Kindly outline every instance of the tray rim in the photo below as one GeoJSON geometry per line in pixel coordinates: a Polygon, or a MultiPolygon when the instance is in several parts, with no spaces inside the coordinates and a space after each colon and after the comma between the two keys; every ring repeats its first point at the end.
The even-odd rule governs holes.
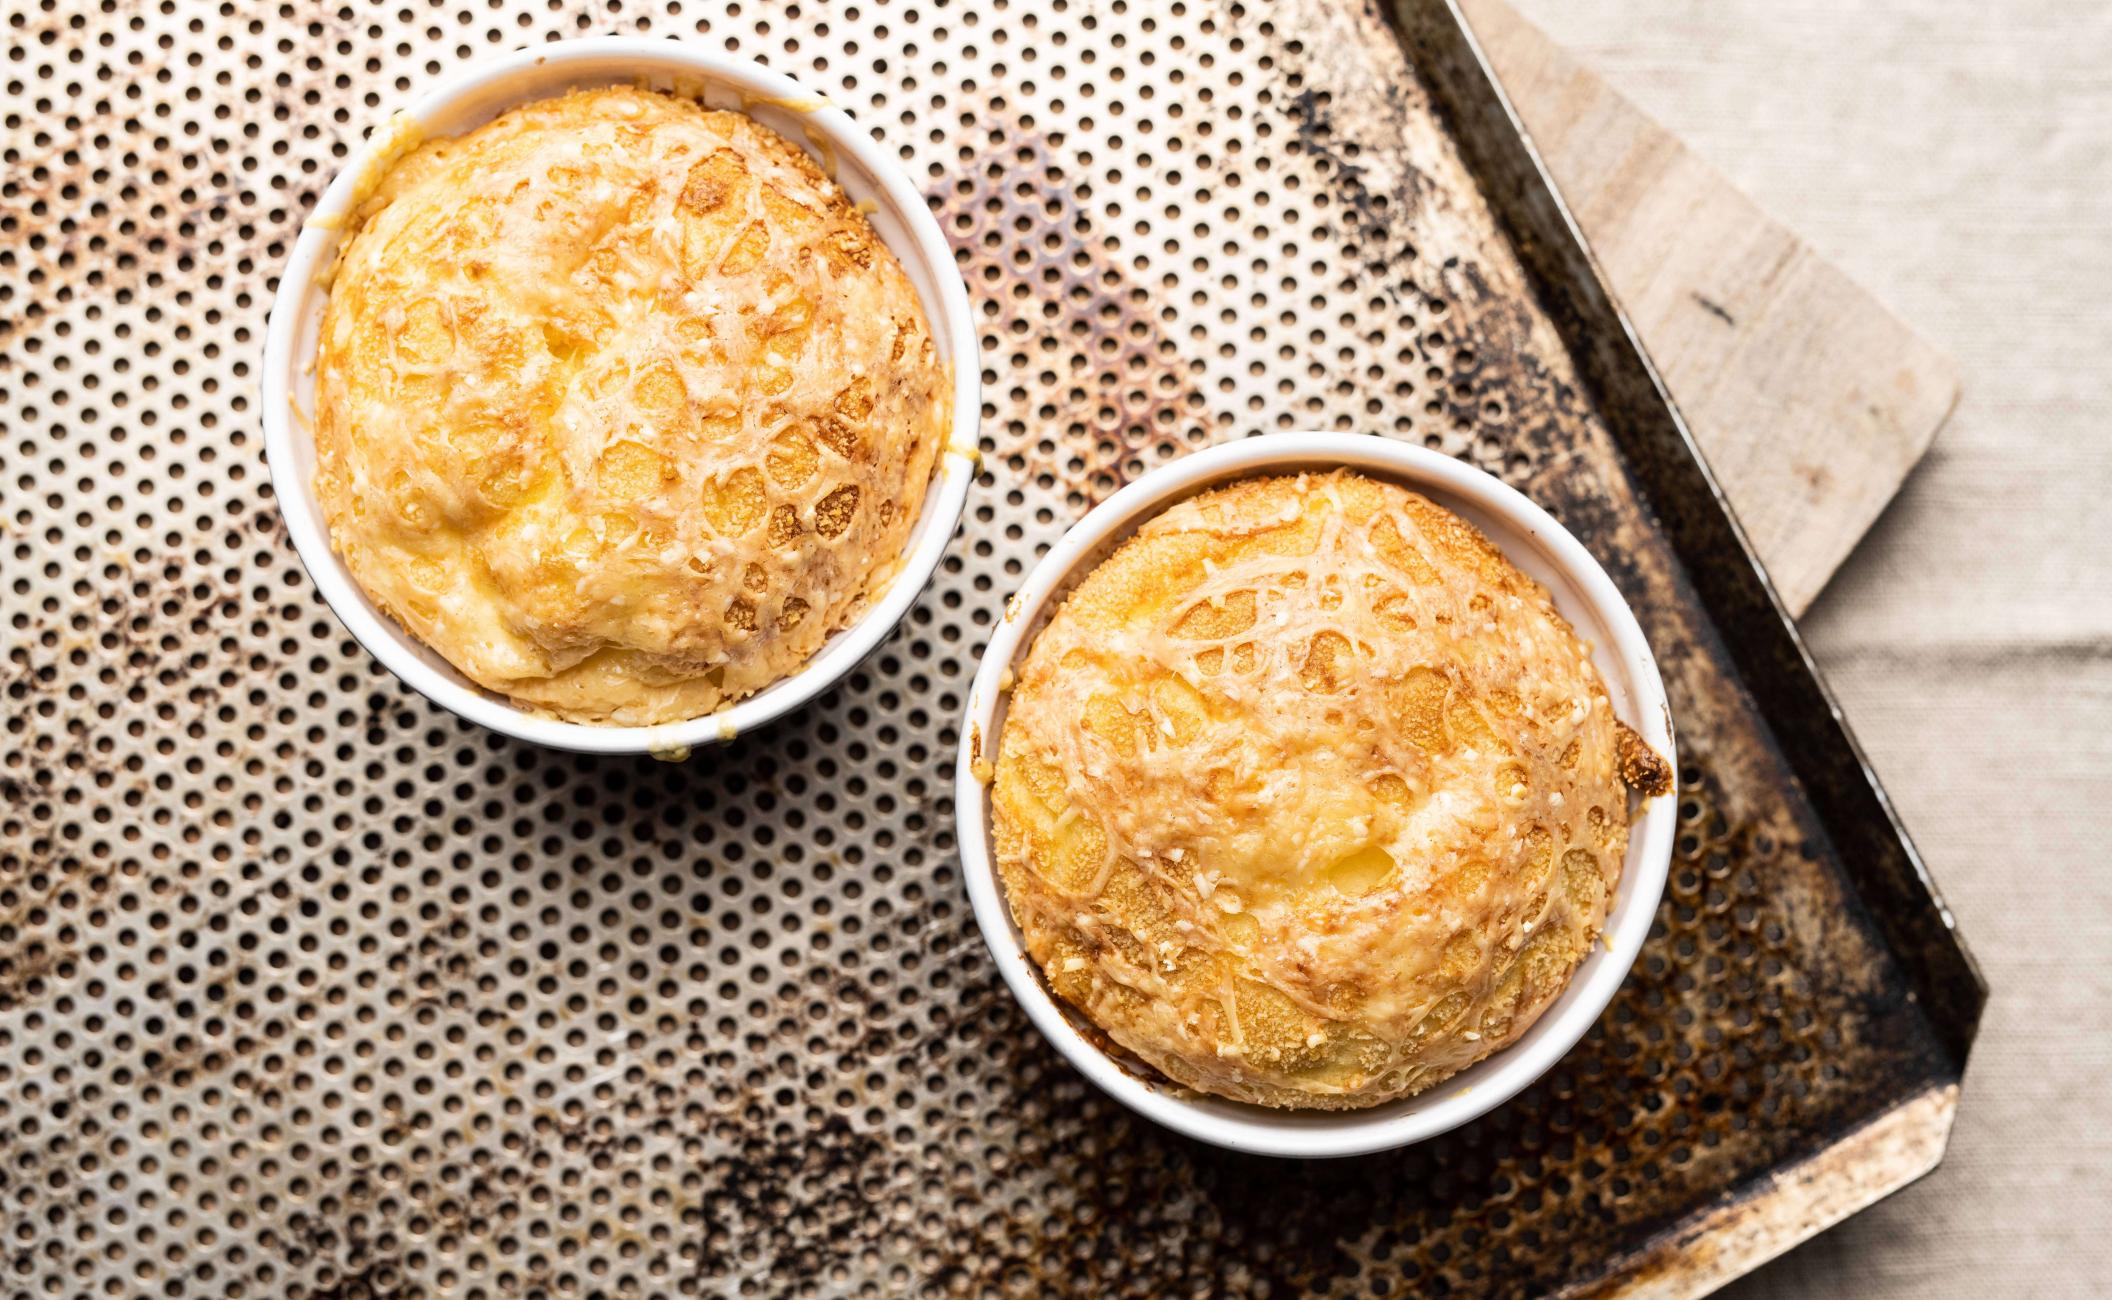
{"type": "MultiPolygon", "coordinates": [[[[1905,1161],[1881,1169],[1883,1178],[1894,1179],[1858,1201],[1850,1194],[1832,1203],[1846,1206],[1836,1216],[1818,1222],[1810,1212],[1797,1222],[1807,1225],[1795,1230],[1769,1225],[1766,1233],[1748,1245],[1746,1253],[1738,1256],[1715,1246],[1708,1251],[1716,1260],[1742,1260],[1735,1267],[1710,1281],[1690,1283],[1694,1289],[1708,1289],[1748,1269],[1813,1234],[1840,1218],[1928,1171],[1941,1156],[1955,1112],[1956,1081],[1930,1083],[1924,1093],[1907,1095],[1890,1109],[1877,1112],[1859,1126],[1851,1125],[1824,1136],[1818,1148],[1804,1147],[1784,1157],[1771,1168],[1740,1186],[1763,1189],[1762,1203],[1792,1208],[1788,1200],[1792,1190],[1781,1186],[1788,1175],[1811,1168],[1815,1177],[1829,1180],[1823,1185],[1850,1189],[1850,1176],[1870,1172],[1869,1164],[1852,1164],[1840,1167],[1818,1168],[1826,1156],[1842,1149],[1862,1135],[1897,1124],[1902,1132],[1921,1136],[1935,1142],[1926,1163],[1911,1169],[1905,1161]],[[1932,1095],[1937,1098],[1934,1106],[1923,1105],[1932,1095]]],[[[1656,1279],[1656,1273],[1645,1274],[1661,1256],[1653,1252],[1661,1245],[1680,1247],[1716,1240],[1712,1235],[1724,1228],[1720,1218],[1733,1202],[1710,1204],[1656,1232],[1634,1234],[1633,1239],[1641,1243],[1634,1254],[1622,1253],[1605,1261],[1605,1268],[1631,1270],[1629,1275],[1612,1276],[1598,1272],[1585,1285],[1600,1287],[1612,1285],[1639,1286],[1656,1279]],[[1687,1232],[1690,1225],[1701,1225],[1701,1232],[1687,1232]]],[[[1659,397],[1678,434],[1687,439],[1696,469],[1714,494],[1716,505],[1723,512],[1725,525],[1740,542],[1744,540],[1721,492],[1716,490],[1716,484],[1668,393],[1660,391],[1659,397]]],[[[1536,166],[1540,161],[1527,134],[1485,60],[1480,65],[1521,144],[1531,155],[1536,166]]],[[[1658,378],[1640,338],[1635,337],[1627,317],[1614,303],[1612,311],[1626,333],[1625,344],[1654,383],[1658,378]]],[[[1913,866],[1918,870],[1928,899],[1942,912],[1942,902],[1906,835],[1893,819],[1891,826],[1913,866]]],[[[1459,4],[1444,0],[1442,6],[1459,26],[1459,35],[1470,44],[1477,61],[1483,57],[1470,27],[1461,15],[1459,4]]],[[[1836,708],[1833,718],[1854,757],[1860,762],[1862,755],[1836,708]]],[[[1570,216],[1553,181],[1543,175],[1548,196],[1566,219],[1570,216]]],[[[1874,773],[1862,764],[1872,795],[1882,804],[1885,797],[1874,773]]],[[[1589,246],[1579,231],[1573,230],[1579,255],[1591,261],[1589,246]]],[[[1802,646],[1793,625],[1782,615],[1788,640],[1801,652],[1802,646]]],[[[1948,937],[1970,969],[1971,960],[1953,929],[1948,937]]],[[[1762,592],[1772,596],[1765,574],[1755,567],[1754,579],[1762,592]]],[[[1436,4],[1438,0],[1389,0],[1383,9],[1398,4],[1436,4]]],[[[1804,664],[1823,696],[1824,685],[1806,656],[1804,664]]],[[[1973,971],[1973,978],[1985,999],[1985,985],[1973,971]]],[[[1486,184],[1486,174],[1475,172],[1476,185],[1486,184]]],[[[1566,331],[1568,327],[1551,311],[1558,329],[1566,331]]],[[[1807,1181],[1796,1185],[1808,1191],[1816,1183],[1807,1181]]],[[[1515,242],[1516,236],[1506,229],[1506,242],[1515,242]]],[[[1497,209],[1497,224],[1503,225],[1503,212],[1497,209]]],[[[1866,1180],[1858,1184],[1866,1190],[1872,1185],[1866,1180]]],[[[1955,1057],[1962,1070],[1963,1053],[1955,1057]]],[[[1593,285],[1605,293],[1603,284],[1593,285]]],[[[1971,1027],[1965,1031],[1969,1043],[1971,1027]]]]}
{"type": "MultiPolygon", "coordinates": [[[[1647,378],[1669,428],[1677,432],[1694,470],[1720,512],[1723,524],[1737,542],[1753,582],[1767,595],[1779,632],[1798,651],[1799,665],[1826,703],[1831,727],[1852,754],[1864,779],[1886,815],[1889,828],[1908,857],[1959,954],[1968,965],[1984,999],[1989,987],[1934,879],[1805,642],[1795,620],[1768,575],[1700,445],[1653,361],[1636,325],[1613,293],[1608,278],[1496,73],[1457,0],[1394,0],[1397,15],[1412,5],[1442,6],[1480,73],[1496,107],[1530,163],[1552,210],[1560,215],[1574,248],[1568,249],[1592,271],[1588,287],[1603,301],[1637,367],[1647,378]]],[[[1542,270],[1526,261],[1537,288],[1544,288],[1542,270]]],[[[1493,204],[1499,220],[1505,220],[1506,210],[1493,204]]],[[[1506,220],[1506,234],[1517,240],[1506,220]]],[[[1479,181],[1487,179],[1470,165],[1479,181]]]]}
{"type": "Polygon", "coordinates": [[[1956,1118],[1960,1084],[1953,1081],[1931,1086],[1839,1135],[1831,1145],[1777,1166],[1760,1179],[1654,1234],[1620,1258],[1610,1276],[1556,1293],[1565,1300],[1618,1296],[1626,1300],[1663,1300],[1704,1295],[1726,1285],[1932,1172],[1944,1156],[1956,1118]]]}
{"type": "Polygon", "coordinates": [[[1760,560],[1684,416],[1464,13],[1460,0],[1388,0],[1382,6],[1389,29],[1432,93],[1433,105],[1572,357],[1590,400],[1621,449],[1639,493],[1679,560],[1713,629],[1723,631],[1725,602],[1763,623],[1774,644],[1755,647],[1726,634],[1726,654],[1816,823],[1831,842],[1846,882],[1912,984],[1908,993],[1942,1051],[1940,1078],[1726,1193],[1722,1199],[1652,1233],[1637,1250],[1609,1261],[1606,1274],[1565,1287],[1561,1295],[1705,1295],[1932,1171],[1947,1149],[1967,1060],[1990,989],[1923,859],[1760,560]],[[1712,565],[1698,565],[1676,527],[1697,528],[1694,518],[1667,520],[1663,493],[1636,464],[1634,418],[1653,419],[1714,518],[1706,521],[1725,543],[1712,565]],[[1894,851],[1908,879],[1883,883],[1851,868],[1857,843],[1894,851]],[[1417,57],[1419,40],[1449,42],[1458,73],[1417,57]],[[1814,708],[1786,740],[1779,695],[1814,708]],[[1812,781],[1813,756],[1828,747],[1830,773],[1852,781],[1812,781]],[[1493,139],[1512,148],[1501,173],[1478,148],[1493,139]],[[1930,927],[1917,949],[1899,943],[1899,932],[1914,924],[1930,927]],[[1577,331],[1591,326],[1600,366],[1577,331]],[[1536,205],[1540,223],[1526,226],[1521,212],[1536,205]],[[1753,679],[1778,677],[1764,698],[1753,679]],[[1628,370],[1609,377],[1605,362],[1628,370]],[[1843,827],[1849,813],[1866,820],[1843,827]]]}

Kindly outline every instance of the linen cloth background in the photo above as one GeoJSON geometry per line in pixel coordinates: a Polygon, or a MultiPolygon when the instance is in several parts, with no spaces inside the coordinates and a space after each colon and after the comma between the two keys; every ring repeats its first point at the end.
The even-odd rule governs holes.
{"type": "Polygon", "coordinates": [[[1815,654],[1930,866],[1993,988],[1947,1161],[1931,1176],[1728,1289],[1738,1300],[1817,1295],[1888,1297],[2105,1295],[2112,1264],[2112,824],[2112,7],[2101,0],[1877,0],[1517,0],[1521,10],[1962,363],[1965,399],[1926,460],[1803,622],[1815,654]]]}

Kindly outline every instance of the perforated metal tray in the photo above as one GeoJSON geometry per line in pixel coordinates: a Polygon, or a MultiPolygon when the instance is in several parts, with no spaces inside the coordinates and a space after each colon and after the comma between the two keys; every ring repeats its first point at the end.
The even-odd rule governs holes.
{"type": "Polygon", "coordinates": [[[14,0],[6,13],[0,233],[0,1259],[12,1294],[280,1296],[743,1294],[1403,1294],[1704,1290],[1923,1171],[1940,1155],[1983,993],[1947,919],[1450,9],[1422,2],[1389,19],[1351,0],[864,0],[854,5],[651,2],[61,5],[14,0]],[[1656,932],[1619,1000],[1586,1042],[1535,1088],[1469,1129],[1386,1157],[1309,1166],[1235,1157],[1164,1135],[1094,1093],[1027,1027],[985,956],[960,891],[946,783],[966,681],[988,626],[1028,561],[1089,503],[1149,464],[1219,438],[1308,426],[1418,439],[1494,470],[1550,506],[1610,567],[1646,620],[1680,717],[1686,828],[1656,932]],[[265,483],[253,386],[271,275],[345,149],[432,75],[485,51],[606,29],[678,35],[758,57],[828,91],[907,158],[948,226],[984,320],[987,480],[938,582],[888,648],[818,708],[681,765],[583,759],[505,743],[437,712],[365,658],[328,615],[285,542],[265,483]]]}

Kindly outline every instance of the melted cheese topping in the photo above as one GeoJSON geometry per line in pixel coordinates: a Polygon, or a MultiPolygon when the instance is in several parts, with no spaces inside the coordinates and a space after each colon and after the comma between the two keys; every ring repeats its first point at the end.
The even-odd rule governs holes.
{"type": "Polygon", "coordinates": [[[1405,489],[1352,474],[1248,480],[1187,500],[1150,521],[1080,583],[1032,644],[1003,724],[993,789],[994,843],[1012,911],[1052,987],[1119,1043],[1179,1083],[1235,1099],[1277,1106],[1362,1107],[1421,1091],[1516,1039],[1560,993],[1604,923],[1625,852],[1629,811],[1617,766],[1617,722],[1587,649],[1539,587],[1466,522],[1405,489]]]}
{"type": "Polygon", "coordinates": [[[792,672],[887,583],[915,519],[950,420],[950,385],[912,285],[860,212],[802,150],[748,118],[639,89],[584,90],[517,109],[458,139],[427,142],[389,168],[356,212],[323,323],[317,382],[317,490],[336,549],[374,602],[478,684],[575,721],[644,724],[704,715],[792,672]]]}

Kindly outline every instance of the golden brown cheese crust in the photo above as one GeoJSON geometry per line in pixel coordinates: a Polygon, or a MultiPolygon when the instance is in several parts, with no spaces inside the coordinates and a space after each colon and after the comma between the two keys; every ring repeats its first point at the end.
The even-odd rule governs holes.
{"type": "Polygon", "coordinates": [[[802,150],[750,119],[653,92],[613,87],[519,107],[463,137],[427,143],[391,168],[361,208],[334,277],[317,363],[317,487],[334,545],[375,603],[478,684],[575,721],[644,724],[701,716],[770,684],[799,666],[886,584],[917,514],[950,418],[950,384],[912,285],[863,217],[802,150]]]}
{"type": "Polygon", "coordinates": [[[1616,719],[1588,651],[1539,587],[1466,522],[1401,487],[1342,472],[1246,480],[1180,503],[1149,522],[1082,581],[1032,644],[1003,724],[993,791],[995,849],[1011,908],[1052,987],[1127,1049],[1185,1086],[1273,1106],[1356,1108],[1419,1092],[1516,1039],[1560,993],[1603,926],[1625,854],[1629,808],[1618,770],[1616,719]]]}

